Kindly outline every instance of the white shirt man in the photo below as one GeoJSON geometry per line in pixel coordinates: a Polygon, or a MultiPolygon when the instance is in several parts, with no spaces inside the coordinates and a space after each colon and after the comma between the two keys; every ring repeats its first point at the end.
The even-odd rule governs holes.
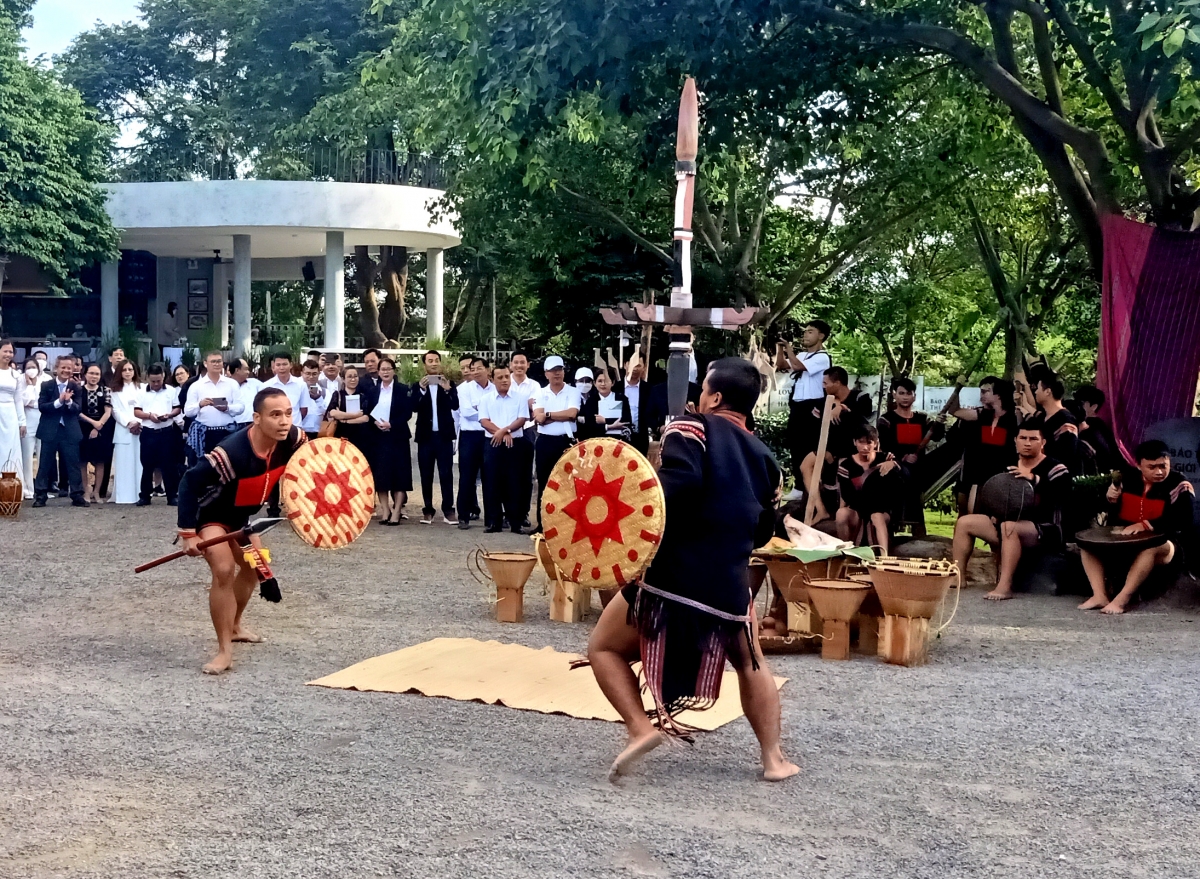
{"type": "MultiPolygon", "coordinates": [[[[538,390],[533,399],[533,407],[535,411],[542,410],[548,415],[572,409],[579,410],[582,406],[581,394],[574,386],[564,384],[559,392],[555,393],[549,386],[538,390]]],[[[548,421],[538,426],[538,435],[543,436],[574,436],[575,424],[573,419],[569,421],[548,421]]]]}
{"type": "Polygon", "coordinates": [[[486,368],[478,367],[478,377],[482,377],[486,383],[481,385],[476,377],[471,380],[460,385],[458,389],[459,407],[459,433],[471,431],[484,431],[480,422],[479,405],[484,398],[495,392],[494,386],[487,377],[486,368]]]}
{"type": "MultiPolygon", "coordinates": [[[[521,352],[513,355],[510,362],[511,378],[511,392],[523,394],[530,402],[534,397],[537,391],[541,389],[541,384],[527,375],[528,363],[527,356],[521,352]]],[[[533,431],[536,426],[531,416],[525,423],[525,431],[533,431]]]]}
{"type": "Polygon", "coordinates": [[[263,385],[261,381],[253,377],[248,362],[242,358],[236,358],[231,365],[231,376],[239,387],[239,399],[243,405],[243,410],[235,419],[238,426],[243,426],[253,422],[253,403],[256,395],[263,385]]]}
{"type": "Polygon", "coordinates": [[[293,425],[301,427],[308,407],[301,395],[306,395],[307,387],[304,381],[291,375],[291,359],[282,355],[272,359],[273,378],[264,383],[264,387],[271,387],[283,390],[288,397],[293,410],[293,425]]]}
{"type": "Polygon", "coordinates": [[[239,386],[233,379],[223,375],[223,358],[218,352],[207,356],[205,362],[206,374],[195,381],[190,387],[184,407],[184,415],[194,419],[207,428],[229,429],[235,426],[235,418],[243,412],[245,407],[240,398],[239,386]]]}
{"type": "MultiPolygon", "coordinates": [[[[481,422],[485,420],[490,422],[498,428],[506,428],[528,412],[528,397],[511,385],[507,393],[501,395],[496,388],[480,401],[478,407],[478,416],[481,422]]],[[[523,428],[516,428],[508,434],[514,439],[523,438],[523,428]]],[[[489,439],[494,438],[496,431],[490,431],[483,427],[489,439]]]]}
{"type": "Polygon", "coordinates": [[[300,426],[310,437],[318,433],[326,410],[326,395],[319,385],[320,372],[312,367],[307,367],[302,370],[303,375],[302,380],[304,387],[300,401],[305,410],[300,426]]]}
{"type": "Polygon", "coordinates": [[[180,390],[163,384],[156,391],[148,383],[143,389],[136,405],[135,413],[141,411],[142,431],[149,430],[175,429],[173,413],[179,408],[178,395],[180,390]]]}

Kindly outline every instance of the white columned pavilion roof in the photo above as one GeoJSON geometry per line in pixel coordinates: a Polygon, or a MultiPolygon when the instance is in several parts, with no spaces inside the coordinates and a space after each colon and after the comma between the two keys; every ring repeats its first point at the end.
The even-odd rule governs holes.
{"type": "Polygon", "coordinates": [[[114,225],[121,233],[121,249],[148,251],[160,256],[187,258],[211,258],[216,249],[226,258],[233,256],[233,235],[251,235],[254,258],[310,257],[324,253],[326,231],[344,231],[346,252],[360,245],[392,245],[422,251],[432,248],[448,249],[462,243],[452,214],[435,211],[435,203],[444,194],[440,190],[404,185],[310,181],[247,180],[243,179],[109,184],[108,211],[114,225]]]}

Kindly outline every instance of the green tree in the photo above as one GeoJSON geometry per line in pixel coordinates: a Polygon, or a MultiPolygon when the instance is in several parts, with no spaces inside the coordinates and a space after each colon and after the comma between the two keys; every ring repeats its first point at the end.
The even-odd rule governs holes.
{"type": "Polygon", "coordinates": [[[105,210],[105,192],[99,184],[104,180],[111,132],[86,109],[78,93],[63,85],[55,74],[22,60],[15,21],[26,14],[30,3],[4,0],[0,8],[0,253],[30,258],[62,288],[76,288],[78,269],[116,254],[118,239],[105,210]]]}
{"type": "Polygon", "coordinates": [[[1115,0],[1101,5],[1077,0],[1016,0],[950,5],[932,0],[892,3],[803,0],[774,11],[773,20],[818,20],[855,39],[860,47],[901,46],[915,54],[940,53],[967,71],[1009,111],[1013,124],[1034,150],[1086,245],[1094,274],[1099,278],[1103,249],[1100,215],[1125,209],[1145,210],[1156,224],[1189,229],[1200,205],[1200,191],[1193,183],[1200,129],[1200,15],[1193,0],[1115,0]]]}

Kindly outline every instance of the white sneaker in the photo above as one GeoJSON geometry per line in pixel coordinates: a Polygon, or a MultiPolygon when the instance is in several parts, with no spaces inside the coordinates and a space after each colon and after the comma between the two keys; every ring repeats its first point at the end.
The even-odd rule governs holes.
{"type": "Polygon", "coordinates": [[[458,526],[459,522],[457,517],[453,515],[445,516],[444,514],[443,518],[443,522],[448,525],[458,526]]]}
{"type": "Polygon", "coordinates": [[[801,499],[804,495],[803,491],[795,487],[794,489],[781,497],[783,501],[793,501],[801,499]]]}
{"type": "Polygon", "coordinates": [[[428,525],[432,524],[434,520],[433,518],[433,514],[422,514],[420,521],[421,524],[428,525]]]}

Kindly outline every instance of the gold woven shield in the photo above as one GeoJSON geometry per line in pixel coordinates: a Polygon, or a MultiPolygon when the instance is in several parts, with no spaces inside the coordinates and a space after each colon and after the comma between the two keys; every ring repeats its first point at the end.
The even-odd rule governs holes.
{"type": "Polygon", "coordinates": [[[362,451],[346,440],[331,437],[316,439],[304,444],[292,455],[280,483],[281,500],[292,527],[302,540],[319,549],[339,549],[347,546],[360,536],[370,521],[375,505],[375,491],[371,470],[362,451]]]}
{"type": "Polygon", "coordinates": [[[551,557],[566,579],[594,588],[618,588],[642,575],[660,544],[665,518],[665,496],[650,462],[631,445],[611,438],[585,440],[564,452],[551,473],[541,498],[543,533],[551,557]]]}

